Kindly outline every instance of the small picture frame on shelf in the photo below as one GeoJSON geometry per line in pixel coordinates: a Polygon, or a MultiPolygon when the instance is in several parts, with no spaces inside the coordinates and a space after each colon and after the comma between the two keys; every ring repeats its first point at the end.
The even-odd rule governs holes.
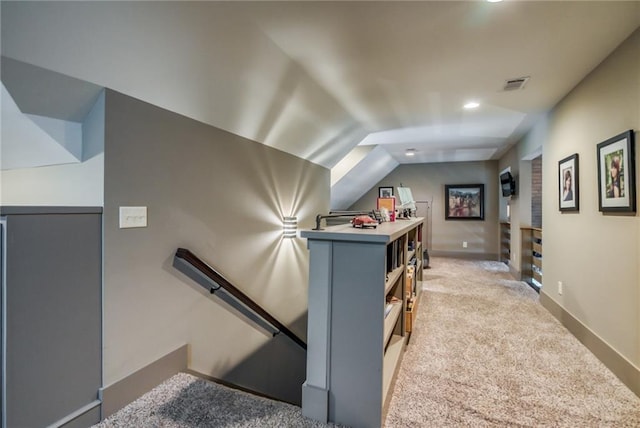
{"type": "Polygon", "coordinates": [[[379,210],[386,221],[395,221],[395,198],[391,197],[389,198],[377,198],[377,210],[379,210]]]}
{"type": "Polygon", "coordinates": [[[635,167],[634,138],[634,130],[629,130],[603,141],[597,145],[599,211],[604,212],[636,212],[635,167]]]}
{"type": "Polygon", "coordinates": [[[577,153],[558,161],[559,185],[559,209],[561,212],[572,211],[579,211],[579,174],[578,165],[579,157],[577,153]]]}
{"type": "Polygon", "coordinates": [[[393,187],[379,187],[379,198],[390,198],[394,196],[394,194],[393,187]]]}

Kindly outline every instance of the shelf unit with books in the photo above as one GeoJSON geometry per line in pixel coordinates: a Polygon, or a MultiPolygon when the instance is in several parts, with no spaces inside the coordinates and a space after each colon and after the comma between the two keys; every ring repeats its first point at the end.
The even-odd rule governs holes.
{"type": "Polygon", "coordinates": [[[533,227],[521,227],[521,237],[522,253],[521,262],[521,272],[522,280],[526,282],[538,291],[541,289],[543,280],[542,267],[543,248],[542,239],[542,229],[533,227]]]}
{"type": "Polygon", "coordinates": [[[406,328],[407,306],[411,299],[419,295],[418,287],[407,288],[408,270],[412,270],[414,283],[422,280],[422,217],[383,223],[375,229],[356,229],[348,225],[339,225],[320,230],[304,230],[300,237],[307,238],[310,251],[307,372],[307,377],[302,389],[302,409],[304,415],[313,419],[350,426],[383,426],[384,412],[408,337],[406,328]]]}
{"type": "Polygon", "coordinates": [[[508,222],[500,222],[500,261],[508,265],[510,263],[511,253],[511,224],[508,222]]]}
{"type": "Polygon", "coordinates": [[[422,285],[423,277],[423,224],[420,224],[407,233],[407,262],[406,277],[405,308],[406,312],[405,317],[405,331],[410,334],[415,323],[422,285]]]}

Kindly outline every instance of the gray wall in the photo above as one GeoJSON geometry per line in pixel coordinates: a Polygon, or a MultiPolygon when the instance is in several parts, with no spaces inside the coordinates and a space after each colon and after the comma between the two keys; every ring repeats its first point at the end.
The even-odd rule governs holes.
{"type": "MultiPolygon", "coordinates": [[[[31,207],[1,207],[1,215],[6,215],[6,261],[3,291],[6,301],[6,358],[3,362],[6,366],[6,408],[5,421],[7,427],[41,427],[53,425],[77,412],[76,417],[100,406],[97,400],[101,380],[101,208],[31,207]]],[[[89,424],[99,422],[99,412],[95,410],[81,418],[89,424]]]]}
{"type": "Polygon", "coordinates": [[[604,215],[598,211],[596,144],[627,130],[635,129],[637,143],[640,124],[640,31],[636,30],[632,36],[574,89],[553,111],[553,120],[544,142],[543,175],[552,178],[543,182],[544,270],[544,293],[573,315],[638,368],[640,364],[640,324],[637,317],[640,312],[640,246],[640,233],[638,216],[604,215]],[[558,161],[574,153],[579,153],[580,213],[565,215],[558,210],[558,161]],[[563,280],[565,292],[559,296],[556,283],[563,280]]]}
{"type": "Polygon", "coordinates": [[[329,209],[329,170],[293,156],[109,90],[106,95],[105,144],[104,272],[104,374],[106,387],[186,343],[190,345],[189,366],[192,370],[291,401],[299,401],[301,384],[304,380],[305,354],[282,335],[274,339],[172,267],[172,257],[178,247],[189,248],[301,337],[306,338],[308,255],[304,239],[282,239],[282,216],[298,215],[300,228],[313,227],[315,214],[329,209]],[[118,206],[148,206],[148,228],[118,229],[118,206]]]}
{"type": "MultiPolygon", "coordinates": [[[[640,391],[640,324],[637,317],[640,312],[640,246],[640,230],[637,215],[606,215],[598,211],[596,144],[628,129],[636,130],[636,148],[640,122],[640,31],[639,29],[580,83],[515,147],[500,160],[500,167],[525,165],[529,154],[543,148],[543,285],[541,298],[574,332],[639,395],[640,391]],[[574,153],[579,155],[580,212],[564,213],[559,212],[558,161],[574,153]],[[558,293],[558,281],[563,281],[563,294],[558,293]],[[600,352],[596,348],[613,350],[600,352]]],[[[530,222],[521,203],[531,195],[520,193],[512,210],[512,249],[519,248],[519,228],[530,222]]],[[[520,261],[512,251],[512,261],[520,261]]]]}
{"type": "MultiPolygon", "coordinates": [[[[407,164],[401,165],[379,182],[349,209],[370,210],[376,207],[376,201],[379,186],[393,186],[395,193],[400,184],[411,188],[415,201],[432,201],[431,224],[427,226],[432,235],[428,238],[432,254],[469,257],[486,257],[497,260],[498,252],[498,198],[499,192],[498,165],[497,161],[424,164],[407,164]],[[444,205],[445,198],[444,189],[445,184],[479,184],[485,184],[485,221],[446,221],[444,205]],[[462,242],[467,241],[468,247],[463,249],[462,242]]],[[[426,204],[418,203],[417,216],[426,216],[426,204]]]]}

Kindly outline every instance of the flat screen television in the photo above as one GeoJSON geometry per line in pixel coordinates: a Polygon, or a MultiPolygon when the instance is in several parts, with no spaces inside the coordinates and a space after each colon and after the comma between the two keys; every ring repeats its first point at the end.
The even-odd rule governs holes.
{"type": "Polygon", "coordinates": [[[516,191],[515,184],[516,186],[515,180],[508,170],[500,175],[500,179],[502,194],[503,197],[507,197],[515,195],[516,191]]]}

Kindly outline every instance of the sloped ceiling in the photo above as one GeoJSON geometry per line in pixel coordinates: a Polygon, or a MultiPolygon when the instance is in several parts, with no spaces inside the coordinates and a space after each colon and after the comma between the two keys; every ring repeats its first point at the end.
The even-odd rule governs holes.
{"type": "Polygon", "coordinates": [[[398,162],[382,147],[378,146],[357,162],[353,166],[348,173],[332,185],[330,208],[333,210],[346,210],[370,189],[372,183],[376,183],[392,171],[398,166],[398,162]]]}
{"type": "Polygon", "coordinates": [[[1,74],[1,122],[0,169],[7,170],[83,162],[88,153],[83,153],[83,140],[82,123],[95,103],[102,89],[98,86],[10,58],[2,57],[0,66],[1,74]]]}
{"type": "Polygon", "coordinates": [[[65,123],[54,119],[44,118],[40,116],[29,116],[22,113],[4,85],[2,85],[0,95],[2,107],[0,114],[2,125],[0,134],[2,141],[0,148],[0,169],[4,170],[35,167],[58,164],[80,163],[82,142],[80,124],[65,123]],[[49,134],[46,130],[53,121],[59,128],[63,128],[67,137],[60,142],[57,138],[60,133],[53,132],[49,134]],[[46,121],[47,125],[40,122],[46,121]]]}
{"type": "Polygon", "coordinates": [[[110,88],[331,168],[359,144],[372,144],[386,151],[396,163],[496,159],[640,25],[640,1],[547,2],[507,1],[498,4],[479,1],[433,2],[268,2],[1,2],[2,55],[110,88]],[[523,90],[502,91],[506,79],[531,76],[523,90]],[[471,99],[481,104],[471,112],[461,106],[471,99]],[[417,153],[411,160],[403,155],[408,147],[417,153]]]}
{"type": "Polygon", "coordinates": [[[0,61],[1,79],[22,112],[27,114],[57,119],[65,121],[81,123],[94,105],[103,88],[96,85],[39,67],[9,58],[3,56],[0,61]]]}

